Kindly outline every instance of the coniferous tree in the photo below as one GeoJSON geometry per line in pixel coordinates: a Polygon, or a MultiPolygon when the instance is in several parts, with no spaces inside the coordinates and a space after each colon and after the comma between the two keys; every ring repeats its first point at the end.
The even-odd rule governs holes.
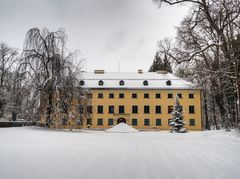
{"type": "Polygon", "coordinates": [[[162,69],[170,73],[172,73],[172,69],[171,62],[167,59],[167,55],[165,53],[164,55],[163,64],[163,68],[162,69]]]}
{"type": "Polygon", "coordinates": [[[159,54],[160,53],[156,52],[153,62],[149,70],[149,72],[164,71],[168,71],[166,72],[172,73],[172,69],[170,61],[168,60],[166,55],[164,55],[163,61],[159,54]]]}
{"type": "Polygon", "coordinates": [[[184,128],[183,114],[182,105],[181,107],[179,99],[178,94],[175,99],[175,103],[172,113],[172,118],[170,122],[170,126],[172,126],[172,130],[171,128],[170,132],[175,132],[182,133],[186,132],[186,128],[184,128]]]}
{"type": "Polygon", "coordinates": [[[161,63],[162,65],[162,60],[159,56],[158,52],[156,52],[153,62],[149,70],[149,72],[155,72],[159,70],[159,67],[161,63]]]}

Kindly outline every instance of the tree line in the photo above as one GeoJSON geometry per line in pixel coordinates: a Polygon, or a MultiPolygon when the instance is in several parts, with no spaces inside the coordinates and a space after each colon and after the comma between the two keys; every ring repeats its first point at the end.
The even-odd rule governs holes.
{"type": "Polygon", "coordinates": [[[240,16],[240,0],[156,0],[152,0],[160,9],[163,4],[174,6],[184,4],[191,4],[190,12],[185,16],[181,23],[177,28],[177,33],[174,39],[165,38],[159,41],[158,46],[158,55],[163,56],[173,63],[176,68],[176,75],[194,83],[202,89],[202,100],[204,115],[204,125],[205,129],[209,129],[213,128],[218,129],[221,127],[228,129],[232,127],[236,127],[240,128],[240,16]]]}

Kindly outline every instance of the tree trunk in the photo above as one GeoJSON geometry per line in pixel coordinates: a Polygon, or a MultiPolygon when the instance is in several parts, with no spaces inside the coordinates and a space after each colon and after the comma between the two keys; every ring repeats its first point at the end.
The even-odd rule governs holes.
{"type": "Polygon", "coordinates": [[[48,90],[48,100],[47,113],[47,117],[46,126],[49,127],[50,127],[52,120],[52,114],[51,116],[53,109],[52,111],[53,105],[53,92],[52,85],[48,90]]]}
{"type": "Polygon", "coordinates": [[[204,105],[205,119],[205,128],[206,130],[210,130],[209,120],[208,115],[208,110],[207,101],[206,92],[203,93],[204,105]]]}
{"type": "Polygon", "coordinates": [[[17,117],[17,113],[16,112],[12,112],[12,121],[16,121],[17,117]]]}

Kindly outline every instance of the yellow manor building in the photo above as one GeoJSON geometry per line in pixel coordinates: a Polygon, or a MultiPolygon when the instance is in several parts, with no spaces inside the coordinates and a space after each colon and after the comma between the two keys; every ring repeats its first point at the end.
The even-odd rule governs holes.
{"type": "Polygon", "coordinates": [[[103,70],[96,70],[92,73],[86,72],[83,75],[83,79],[80,83],[83,88],[87,88],[90,92],[90,96],[92,101],[92,106],[89,108],[92,114],[92,118],[87,120],[83,127],[89,126],[94,129],[106,129],[121,122],[126,123],[138,129],[152,129],[167,130],[171,128],[169,125],[169,121],[172,116],[171,114],[174,104],[176,95],[178,95],[184,112],[185,127],[190,130],[202,130],[201,98],[200,89],[196,88],[190,83],[184,80],[164,71],[152,72],[143,72],[142,70],[138,70],[138,72],[106,72],[103,70]]]}

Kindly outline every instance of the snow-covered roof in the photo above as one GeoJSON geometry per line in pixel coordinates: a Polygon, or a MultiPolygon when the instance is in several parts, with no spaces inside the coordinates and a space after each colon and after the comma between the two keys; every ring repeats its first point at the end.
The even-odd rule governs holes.
{"type": "Polygon", "coordinates": [[[135,72],[107,72],[101,73],[87,72],[83,72],[82,81],[83,79],[84,83],[83,87],[88,88],[103,88],[101,89],[110,88],[131,89],[197,89],[192,83],[188,82],[187,81],[177,77],[174,75],[170,73],[162,74],[155,72],[145,72],[141,73],[135,72]],[[120,80],[124,80],[124,85],[120,85],[120,80]],[[99,87],[99,81],[103,81],[103,85],[99,87]],[[171,85],[167,85],[167,81],[171,81],[171,85]],[[144,85],[144,84],[145,79],[147,81],[148,85],[144,85]]]}

